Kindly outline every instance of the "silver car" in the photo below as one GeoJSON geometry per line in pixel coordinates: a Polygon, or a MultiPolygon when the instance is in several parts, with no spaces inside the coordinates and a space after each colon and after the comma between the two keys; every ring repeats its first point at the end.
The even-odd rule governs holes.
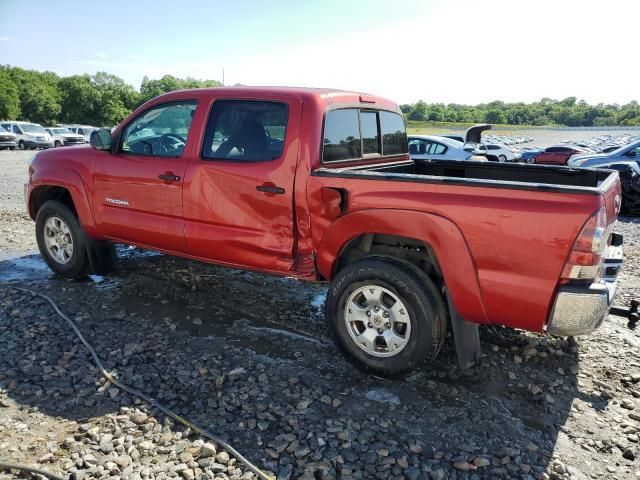
{"type": "Polygon", "coordinates": [[[61,127],[51,127],[44,129],[52,136],[54,143],[54,147],[57,147],[73,145],[80,145],[85,143],[84,137],[82,135],[73,133],[69,129],[61,127]]]}
{"type": "Polygon", "coordinates": [[[577,167],[597,167],[602,165],[606,165],[618,162],[633,161],[640,161],[640,140],[638,140],[607,153],[594,153],[574,155],[570,157],[567,163],[568,166],[577,167]]]}
{"type": "Polygon", "coordinates": [[[16,135],[6,128],[0,125],[0,149],[7,148],[13,150],[17,149],[17,140],[16,135]]]}

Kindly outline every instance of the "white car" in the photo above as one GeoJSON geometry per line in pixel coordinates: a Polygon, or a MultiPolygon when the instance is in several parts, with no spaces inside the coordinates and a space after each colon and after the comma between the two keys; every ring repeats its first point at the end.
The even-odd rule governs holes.
{"type": "Polygon", "coordinates": [[[15,150],[17,146],[16,134],[14,134],[8,129],[0,125],[0,149],[7,148],[11,150],[15,150]]]}
{"type": "Polygon", "coordinates": [[[96,127],[84,125],[61,125],[61,127],[66,128],[72,132],[72,133],[82,135],[86,143],[90,143],[90,137],[92,132],[99,129],[96,127]]]}
{"type": "Polygon", "coordinates": [[[467,150],[463,148],[465,144],[461,142],[447,137],[424,135],[412,135],[408,137],[409,155],[411,159],[455,160],[453,161],[475,160],[482,161],[486,159],[476,157],[477,153],[472,150],[467,150]]]}
{"type": "Polygon", "coordinates": [[[60,127],[52,127],[44,129],[53,137],[54,147],[57,147],[73,145],[80,145],[85,143],[84,137],[79,134],[75,134],[66,128],[60,127]]]}
{"type": "Polygon", "coordinates": [[[486,154],[491,160],[493,156],[498,162],[511,162],[516,160],[517,156],[512,149],[503,144],[495,143],[487,143],[479,146],[478,148],[481,152],[486,154]]]}
{"type": "Polygon", "coordinates": [[[0,124],[6,129],[12,132],[16,137],[18,148],[22,150],[38,148],[49,148],[53,147],[53,140],[51,136],[41,125],[29,122],[15,121],[3,121],[0,124]]]}

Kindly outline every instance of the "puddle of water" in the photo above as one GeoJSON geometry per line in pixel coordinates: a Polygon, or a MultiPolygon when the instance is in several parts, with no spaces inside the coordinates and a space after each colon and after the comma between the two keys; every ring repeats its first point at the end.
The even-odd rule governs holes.
{"type": "Polygon", "coordinates": [[[326,299],[326,293],[322,293],[317,295],[312,299],[311,304],[319,309],[322,309],[325,303],[326,299]]]}
{"type": "Polygon", "coordinates": [[[396,395],[388,390],[383,388],[378,389],[374,389],[370,390],[366,393],[366,397],[368,400],[375,401],[381,403],[385,403],[397,405],[400,405],[400,398],[396,395]]]}
{"type": "Polygon", "coordinates": [[[152,257],[165,255],[163,253],[151,250],[142,249],[135,246],[130,245],[118,244],[116,247],[118,257],[123,258],[129,258],[133,256],[138,257],[152,257]]]}
{"type": "Polygon", "coordinates": [[[8,258],[0,260],[0,281],[30,280],[39,279],[45,279],[51,276],[52,273],[39,254],[35,254],[25,256],[8,258]]]}

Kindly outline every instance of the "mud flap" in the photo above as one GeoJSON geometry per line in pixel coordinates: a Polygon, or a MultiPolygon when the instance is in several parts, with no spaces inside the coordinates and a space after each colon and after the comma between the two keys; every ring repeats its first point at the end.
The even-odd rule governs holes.
{"type": "Polygon", "coordinates": [[[466,321],[459,315],[452,302],[449,295],[447,295],[447,300],[449,308],[451,323],[455,344],[456,351],[459,367],[463,369],[469,368],[480,359],[481,350],[478,325],[466,321]]]}
{"type": "Polygon", "coordinates": [[[115,248],[111,242],[95,240],[86,237],[87,253],[92,273],[98,275],[103,275],[115,271],[117,264],[117,256],[115,248]]]}

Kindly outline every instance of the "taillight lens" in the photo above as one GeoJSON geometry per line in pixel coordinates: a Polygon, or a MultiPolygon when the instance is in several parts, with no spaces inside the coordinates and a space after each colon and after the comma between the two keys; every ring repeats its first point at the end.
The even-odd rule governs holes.
{"type": "Polygon", "coordinates": [[[595,280],[599,276],[602,256],[607,246],[608,238],[607,217],[605,208],[603,207],[587,221],[574,243],[568,259],[563,269],[561,277],[561,283],[566,283],[572,280],[595,280]]]}

